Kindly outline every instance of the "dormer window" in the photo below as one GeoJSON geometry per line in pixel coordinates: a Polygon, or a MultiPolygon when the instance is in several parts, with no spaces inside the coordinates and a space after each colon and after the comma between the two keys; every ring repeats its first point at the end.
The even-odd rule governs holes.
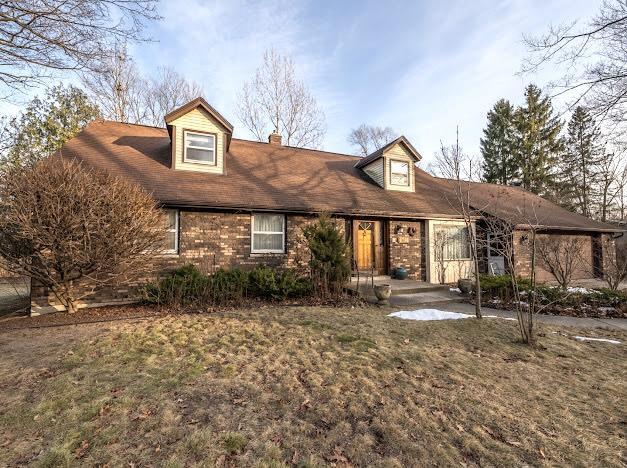
{"type": "Polygon", "coordinates": [[[214,134],[185,131],[184,134],[184,156],[183,161],[186,162],[212,165],[216,165],[216,138],[214,134]]]}
{"type": "Polygon", "coordinates": [[[391,160],[390,163],[390,184],[394,185],[403,186],[409,186],[409,163],[401,161],[391,160]]]}

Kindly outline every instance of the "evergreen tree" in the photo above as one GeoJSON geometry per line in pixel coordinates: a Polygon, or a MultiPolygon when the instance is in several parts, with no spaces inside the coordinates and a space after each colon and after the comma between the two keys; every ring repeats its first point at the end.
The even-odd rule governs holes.
{"type": "Polygon", "coordinates": [[[75,136],[90,122],[100,117],[100,109],[90,101],[85,93],[80,89],[71,85],[67,87],[59,85],[48,90],[44,98],[35,97],[21,114],[10,121],[5,129],[6,135],[6,145],[3,156],[4,163],[24,165],[28,165],[57,151],[67,141],[75,136]]]}
{"type": "Polygon", "coordinates": [[[563,140],[560,136],[562,122],[555,116],[551,102],[548,96],[543,96],[541,90],[536,86],[530,83],[525,90],[525,104],[516,111],[514,119],[516,130],[515,153],[520,168],[522,188],[541,195],[550,195],[554,187],[553,178],[555,174],[554,168],[560,153],[563,149],[563,140]]]}
{"type": "Polygon", "coordinates": [[[500,99],[487,114],[488,123],[483,132],[484,136],[480,141],[480,148],[483,159],[482,165],[483,173],[483,178],[485,182],[507,185],[511,185],[518,180],[519,173],[518,166],[514,151],[515,130],[514,125],[514,109],[508,100],[500,99]]]}
{"type": "Polygon", "coordinates": [[[561,161],[562,177],[560,178],[561,192],[566,196],[561,200],[562,204],[585,216],[592,216],[592,207],[599,178],[601,160],[603,156],[603,148],[600,142],[601,136],[600,130],[587,110],[579,105],[575,110],[568,124],[565,150],[562,154],[561,161]]]}

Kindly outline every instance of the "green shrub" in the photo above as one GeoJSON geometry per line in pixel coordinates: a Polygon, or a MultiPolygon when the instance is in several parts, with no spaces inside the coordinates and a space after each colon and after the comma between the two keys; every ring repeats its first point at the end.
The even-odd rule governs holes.
{"type": "Polygon", "coordinates": [[[344,239],[343,235],[329,216],[321,215],[315,223],[304,228],[303,232],[308,244],[311,255],[310,265],[313,281],[313,286],[317,294],[324,297],[328,295],[337,296],[343,292],[344,287],[350,276],[350,257],[349,248],[344,239]]]}
{"type": "Polygon", "coordinates": [[[209,277],[210,285],[210,298],[213,303],[220,304],[225,304],[231,302],[237,302],[247,297],[249,288],[249,275],[246,271],[236,268],[231,270],[219,269],[214,274],[209,277]]]}
{"type": "Polygon", "coordinates": [[[149,284],[145,287],[145,297],[148,302],[159,304],[171,304],[186,305],[199,302],[206,297],[209,287],[209,278],[200,272],[196,266],[189,264],[176,270],[170,275],[162,279],[158,282],[149,284]]]}
{"type": "Polygon", "coordinates": [[[282,300],[307,296],[312,292],[311,281],[307,278],[297,276],[292,270],[278,271],[265,265],[259,266],[250,271],[246,271],[238,268],[229,270],[220,269],[211,275],[206,275],[199,271],[195,266],[190,264],[179,268],[171,274],[157,282],[146,285],[144,289],[146,302],[165,305],[221,305],[241,302],[245,299],[254,297],[269,300],[282,300]]]}

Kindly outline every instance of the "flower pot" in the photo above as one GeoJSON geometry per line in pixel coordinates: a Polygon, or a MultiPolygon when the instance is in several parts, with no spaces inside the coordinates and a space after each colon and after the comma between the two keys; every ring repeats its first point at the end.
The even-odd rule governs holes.
{"type": "Polygon", "coordinates": [[[472,291],[474,283],[472,279],[464,278],[462,278],[458,280],[458,287],[462,293],[467,294],[468,294],[472,291]]]}
{"type": "Polygon", "coordinates": [[[388,284],[382,284],[380,285],[375,285],[374,287],[374,291],[375,295],[380,303],[387,303],[387,302],[391,295],[391,286],[388,284]]]}
{"type": "Polygon", "coordinates": [[[394,279],[403,280],[407,279],[408,275],[408,271],[403,267],[402,266],[394,269],[393,273],[393,277],[394,279]]]}

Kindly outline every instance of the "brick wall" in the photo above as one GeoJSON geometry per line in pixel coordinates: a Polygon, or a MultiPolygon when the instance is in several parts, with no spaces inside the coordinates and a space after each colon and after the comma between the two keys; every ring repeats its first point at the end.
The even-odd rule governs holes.
{"type": "MultiPolygon", "coordinates": [[[[583,245],[581,253],[581,261],[572,279],[594,278],[593,241],[593,234],[573,234],[561,232],[552,232],[550,233],[541,233],[537,235],[537,241],[548,237],[577,238],[581,239],[583,245]]],[[[514,248],[514,260],[516,272],[523,277],[530,277],[531,273],[531,265],[530,232],[521,230],[514,232],[513,236],[514,248]]],[[[542,268],[540,259],[536,256],[536,277],[538,282],[554,281],[554,277],[546,270],[542,268]]]]}
{"type": "Polygon", "coordinates": [[[391,220],[388,225],[389,251],[389,263],[390,271],[396,267],[403,266],[408,270],[410,278],[418,280],[426,280],[426,273],[425,256],[423,250],[423,240],[425,237],[425,223],[421,221],[399,221],[391,220]],[[402,228],[402,234],[396,234],[396,228],[399,224],[402,228]],[[410,228],[413,228],[414,234],[410,235],[410,228]]]}
{"type": "MultiPolygon", "coordinates": [[[[157,259],[154,276],[126,283],[120,287],[100,287],[82,301],[90,305],[133,302],[137,299],[139,290],[143,284],[188,263],[194,264],[208,274],[219,268],[230,268],[234,267],[249,268],[263,264],[279,268],[293,268],[303,274],[307,273],[310,256],[303,234],[303,228],[317,220],[312,216],[286,215],[286,229],[287,235],[286,252],[281,254],[251,254],[251,215],[247,213],[225,213],[194,211],[180,211],[179,255],[164,255],[157,259]]],[[[63,310],[54,296],[45,288],[40,285],[33,284],[31,299],[33,313],[56,310],[63,310]]],[[[337,219],[337,225],[343,233],[345,224],[343,219],[337,219]]],[[[90,289],[90,285],[84,283],[81,288],[85,292],[90,289]]]]}

